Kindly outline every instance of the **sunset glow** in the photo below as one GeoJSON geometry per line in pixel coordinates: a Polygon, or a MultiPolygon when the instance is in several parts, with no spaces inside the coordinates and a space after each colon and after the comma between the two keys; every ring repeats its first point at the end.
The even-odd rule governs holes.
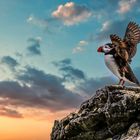
{"type": "Polygon", "coordinates": [[[1,123],[0,132],[0,136],[2,140],[26,140],[49,140],[50,131],[52,126],[52,124],[45,121],[38,121],[31,119],[13,119],[4,117],[0,117],[0,125],[1,123]]]}

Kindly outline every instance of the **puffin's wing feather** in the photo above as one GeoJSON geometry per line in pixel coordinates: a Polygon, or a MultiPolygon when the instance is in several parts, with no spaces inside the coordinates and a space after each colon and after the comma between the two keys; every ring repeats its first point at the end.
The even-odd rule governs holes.
{"type": "Polygon", "coordinates": [[[112,42],[116,47],[125,48],[126,48],[126,44],[125,43],[120,37],[115,34],[111,34],[110,37],[110,38],[112,42]]]}
{"type": "Polygon", "coordinates": [[[138,25],[134,22],[129,22],[128,26],[127,26],[124,38],[124,40],[123,40],[127,46],[127,48],[126,48],[128,52],[129,56],[129,60],[130,59],[136,54],[137,47],[136,49],[137,44],[140,42],[140,29],[139,25],[138,25]]]}
{"type": "Polygon", "coordinates": [[[127,47],[124,41],[115,34],[111,34],[110,37],[111,40],[114,47],[116,51],[116,55],[120,56],[123,60],[127,62],[129,58],[128,53],[126,47],[127,49],[127,47]]]}
{"type": "Polygon", "coordinates": [[[125,67],[125,75],[126,79],[128,79],[130,81],[139,85],[139,82],[132,70],[129,64],[127,62],[127,65],[125,67]]]}

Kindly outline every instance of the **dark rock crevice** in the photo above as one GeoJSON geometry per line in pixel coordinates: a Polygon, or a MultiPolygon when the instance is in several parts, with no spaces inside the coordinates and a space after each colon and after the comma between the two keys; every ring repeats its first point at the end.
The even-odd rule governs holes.
{"type": "Polygon", "coordinates": [[[105,86],[107,87],[97,90],[95,95],[93,97],[81,104],[79,111],[76,113],[72,113],[63,119],[59,121],[55,121],[54,126],[52,130],[51,136],[51,140],[114,140],[130,140],[129,137],[134,140],[139,140],[140,138],[140,133],[139,135],[140,129],[139,125],[140,123],[140,88],[138,87],[132,87],[112,86],[105,86]]]}

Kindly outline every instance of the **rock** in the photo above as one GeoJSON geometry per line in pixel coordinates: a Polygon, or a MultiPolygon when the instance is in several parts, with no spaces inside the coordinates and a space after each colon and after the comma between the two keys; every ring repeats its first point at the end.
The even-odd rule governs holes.
{"type": "Polygon", "coordinates": [[[133,123],[130,127],[126,134],[123,134],[121,138],[121,140],[140,140],[140,124],[138,123],[133,123]]]}
{"type": "Polygon", "coordinates": [[[55,121],[52,131],[51,136],[51,140],[140,140],[140,125],[139,127],[140,119],[140,87],[124,87],[115,85],[113,86],[107,86],[104,88],[97,90],[95,95],[90,99],[84,102],[80,107],[79,111],[76,113],[72,113],[63,119],[59,121],[55,121]]]}

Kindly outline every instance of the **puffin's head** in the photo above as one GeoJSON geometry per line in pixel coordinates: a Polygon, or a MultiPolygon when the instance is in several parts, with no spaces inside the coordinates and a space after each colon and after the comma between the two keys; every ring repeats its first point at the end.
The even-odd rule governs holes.
{"type": "Polygon", "coordinates": [[[104,53],[107,53],[111,51],[112,49],[112,45],[113,44],[109,43],[107,44],[106,44],[102,46],[101,46],[97,49],[98,50],[96,51],[102,53],[100,52],[104,53]]]}

